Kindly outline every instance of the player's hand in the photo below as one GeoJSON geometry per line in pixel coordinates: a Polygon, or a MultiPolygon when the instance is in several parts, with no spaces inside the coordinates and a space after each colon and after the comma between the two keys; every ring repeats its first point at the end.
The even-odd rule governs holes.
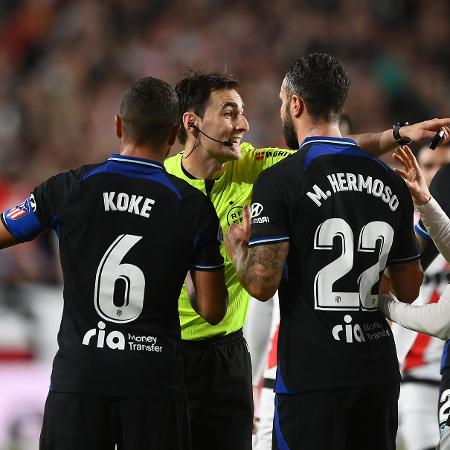
{"type": "Polygon", "coordinates": [[[437,118],[406,126],[400,127],[400,135],[403,137],[409,137],[414,143],[423,143],[426,141],[431,141],[437,132],[442,128],[445,134],[438,145],[446,145],[450,140],[450,118],[440,119],[437,118]]]}
{"type": "Polygon", "coordinates": [[[238,251],[244,246],[246,247],[250,238],[251,230],[250,215],[250,211],[248,205],[245,205],[243,209],[243,224],[231,224],[225,236],[225,245],[228,255],[233,259],[238,251]]]}
{"type": "Polygon", "coordinates": [[[424,177],[415,157],[408,146],[404,146],[397,149],[393,155],[395,160],[403,166],[404,169],[394,168],[394,171],[400,175],[405,181],[411,193],[416,206],[420,206],[425,204],[430,200],[431,196],[424,177]]]}

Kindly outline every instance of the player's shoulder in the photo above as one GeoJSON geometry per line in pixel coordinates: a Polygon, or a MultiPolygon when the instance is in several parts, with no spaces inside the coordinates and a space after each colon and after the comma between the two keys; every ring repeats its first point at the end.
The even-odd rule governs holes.
{"type": "Polygon", "coordinates": [[[287,150],[277,149],[275,150],[288,152],[285,156],[290,156],[279,160],[277,163],[269,166],[262,172],[261,171],[260,177],[269,177],[282,176],[292,172],[296,172],[303,167],[306,154],[297,150],[287,150]]]}
{"type": "Polygon", "coordinates": [[[172,173],[176,173],[180,169],[181,171],[181,160],[183,155],[182,151],[168,158],[164,161],[164,166],[167,172],[172,173]]]}
{"type": "Polygon", "coordinates": [[[248,142],[241,143],[241,150],[242,156],[240,160],[242,164],[246,164],[250,161],[257,164],[260,163],[264,163],[265,161],[270,159],[278,161],[297,152],[297,150],[288,149],[284,148],[272,147],[265,147],[257,148],[252,144],[248,142]]]}
{"type": "Polygon", "coordinates": [[[450,185],[450,163],[448,163],[448,164],[442,167],[434,176],[430,187],[440,189],[441,187],[447,189],[450,185]]]}
{"type": "Polygon", "coordinates": [[[177,198],[187,201],[203,203],[209,200],[205,194],[201,191],[190,184],[184,179],[180,178],[179,174],[174,174],[167,171],[166,168],[165,175],[170,183],[175,187],[179,194],[177,198]]]}
{"type": "Polygon", "coordinates": [[[436,174],[432,180],[430,187],[430,191],[433,196],[447,214],[450,215],[450,163],[441,168],[436,174]]]}
{"type": "Polygon", "coordinates": [[[69,189],[75,185],[78,185],[80,181],[83,181],[91,171],[98,167],[104,163],[93,164],[85,165],[62,172],[59,173],[52,176],[42,183],[43,186],[51,187],[56,190],[60,190],[69,189]]]}

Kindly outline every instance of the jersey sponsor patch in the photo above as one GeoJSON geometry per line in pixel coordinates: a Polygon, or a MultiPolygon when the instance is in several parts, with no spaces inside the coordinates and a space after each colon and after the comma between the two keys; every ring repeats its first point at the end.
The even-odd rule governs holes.
{"type": "Polygon", "coordinates": [[[21,203],[7,211],[5,215],[6,218],[12,220],[17,220],[28,214],[33,211],[34,213],[36,210],[36,204],[35,199],[32,193],[31,196],[21,203]]]}
{"type": "Polygon", "coordinates": [[[255,224],[256,223],[269,223],[270,221],[268,216],[266,216],[260,217],[262,212],[264,208],[262,204],[260,203],[253,203],[251,206],[251,223],[255,224]]]}
{"type": "Polygon", "coordinates": [[[293,153],[291,152],[293,151],[285,150],[275,150],[271,151],[256,151],[255,154],[255,160],[258,161],[262,161],[266,158],[286,157],[293,153]]]}

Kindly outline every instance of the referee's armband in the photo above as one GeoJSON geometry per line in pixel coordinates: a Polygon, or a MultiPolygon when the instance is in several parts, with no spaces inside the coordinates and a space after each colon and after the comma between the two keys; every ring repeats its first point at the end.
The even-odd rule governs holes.
{"type": "Polygon", "coordinates": [[[3,212],[1,217],[4,224],[7,229],[15,239],[16,241],[21,242],[30,241],[45,229],[42,225],[36,214],[36,203],[33,193],[26,200],[14,207],[3,212]]]}

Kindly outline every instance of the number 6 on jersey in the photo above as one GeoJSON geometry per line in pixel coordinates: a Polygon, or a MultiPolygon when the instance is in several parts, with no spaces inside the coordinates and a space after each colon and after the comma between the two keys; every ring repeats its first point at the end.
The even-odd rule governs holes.
{"type": "Polygon", "coordinates": [[[126,323],[134,320],[139,316],[142,311],[144,303],[145,279],[143,272],[136,266],[131,264],[121,264],[122,260],[129,250],[141,240],[142,236],[125,234],[119,236],[111,245],[103,256],[98,267],[96,277],[94,299],[95,307],[99,315],[106,320],[118,323],[126,323]]]}

